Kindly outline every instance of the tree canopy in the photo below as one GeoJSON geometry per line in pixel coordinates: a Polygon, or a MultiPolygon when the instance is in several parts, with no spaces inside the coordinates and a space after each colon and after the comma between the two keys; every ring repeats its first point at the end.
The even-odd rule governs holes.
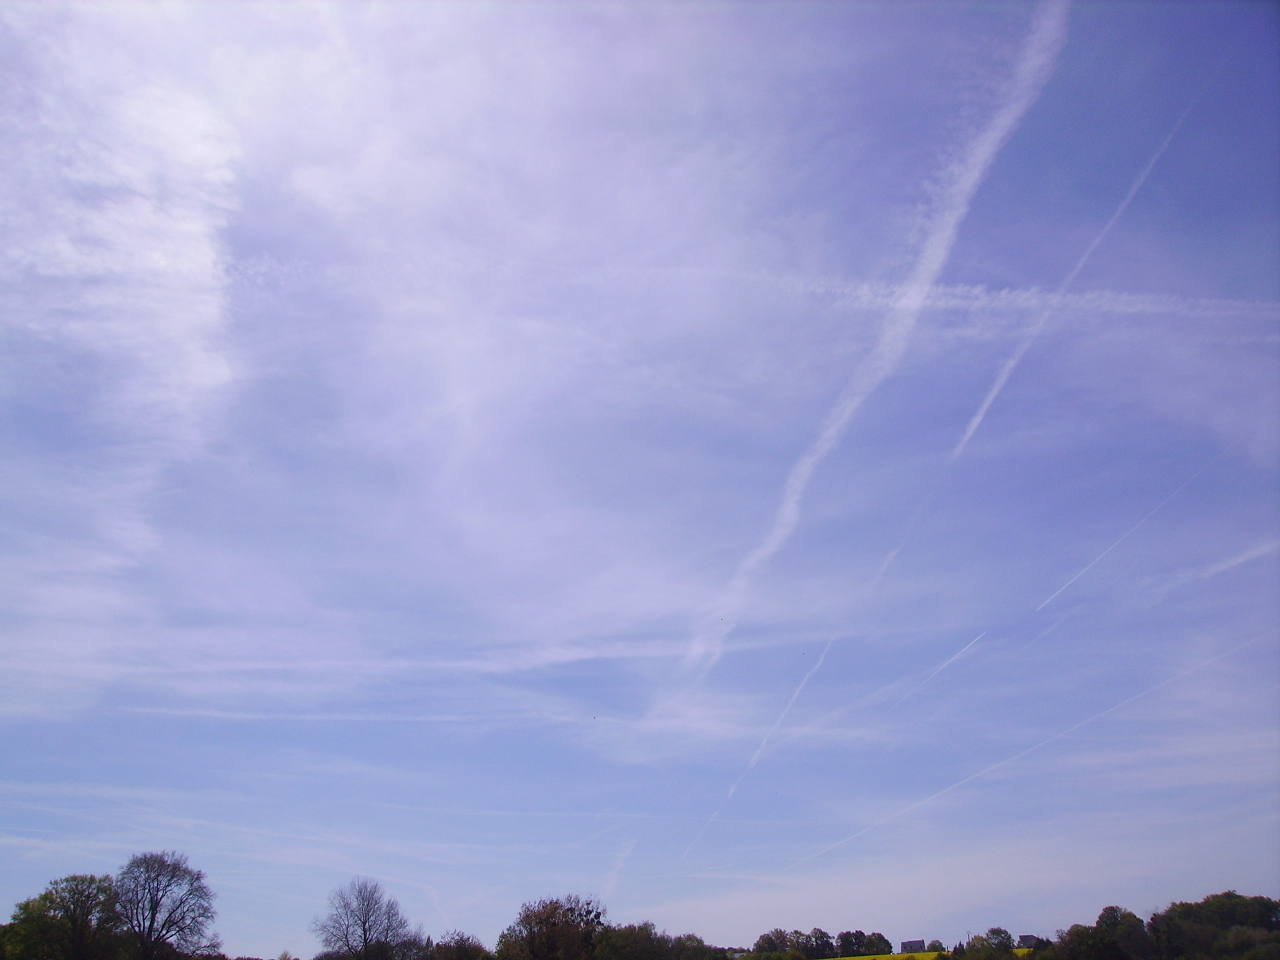
{"type": "MultiPolygon", "coordinates": [[[[893,954],[893,946],[883,933],[848,929],[833,936],[819,928],[804,931],[773,928],[760,935],[751,950],[710,945],[694,933],[671,935],[650,922],[610,925],[604,904],[594,898],[569,895],[524,903],[514,922],[503,931],[492,954],[478,938],[454,929],[434,941],[409,923],[398,901],[371,878],[357,877],[330,893],[327,912],[311,926],[325,949],[313,960],[825,960],[893,954]]],[[[131,857],[116,877],[75,874],[51,882],[42,893],[16,904],[9,924],[0,926],[0,960],[226,960],[211,929],[214,895],[201,871],[191,868],[185,856],[164,850],[131,857]]],[[[1175,902],[1145,921],[1117,904],[1104,907],[1093,924],[1074,924],[1057,932],[1055,940],[1014,934],[998,925],[947,950],[939,939],[930,941],[917,960],[1011,960],[1016,955],[1033,960],[1280,960],[1280,901],[1226,891],[1193,903],[1175,902]]],[[[299,960],[286,950],[277,960],[299,960]]]]}
{"type": "Polygon", "coordinates": [[[190,867],[186,856],[172,851],[137,854],[121,870],[115,881],[116,902],[120,920],[133,939],[139,960],[154,960],[176,953],[189,955],[214,952],[220,945],[219,939],[207,929],[217,914],[213,907],[214,894],[205,881],[205,873],[190,867]]]}
{"type": "Polygon", "coordinates": [[[330,893],[328,914],[313,921],[312,929],[334,960],[415,960],[432,952],[432,943],[418,931],[412,930],[397,901],[385,893],[380,884],[370,878],[358,877],[330,893]]]}

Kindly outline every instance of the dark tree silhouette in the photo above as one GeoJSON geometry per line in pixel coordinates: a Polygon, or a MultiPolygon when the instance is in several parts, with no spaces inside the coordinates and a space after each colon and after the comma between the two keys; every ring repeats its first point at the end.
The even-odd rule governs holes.
{"type": "Polygon", "coordinates": [[[116,947],[116,930],[119,920],[115,907],[115,892],[110,878],[87,875],[73,875],[52,882],[39,896],[17,904],[5,938],[7,945],[6,960],[104,960],[116,947]]]}
{"type": "Polygon", "coordinates": [[[865,933],[861,930],[840,932],[837,936],[836,943],[837,957],[847,957],[865,955],[867,952],[865,948],[867,938],[865,933]]]}
{"type": "Polygon", "coordinates": [[[213,906],[214,893],[205,882],[205,873],[190,867],[185,856],[172,851],[139,854],[131,858],[118,875],[115,884],[119,916],[135,943],[139,960],[155,960],[173,950],[188,954],[210,953],[220,948],[220,940],[207,929],[216,915],[213,906]]]}
{"type": "Polygon", "coordinates": [[[516,921],[501,934],[496,951],[499,960],[592,960],[596,937],[604,927],[605,907],[598,900],[570,895],[559,899],[551,898],[524,904],[516,921]]]}
{"type": "Polygon", "coordinates": [[[380,885],[373,879],[358,877],[329,895],[329,914],[314,921],[312,928],[328,951],[350,960],[392,960],[402,956],[429,952],[431,948],[425,938],[411,930],[396,900],[386,895],[380,885]]]}
{"type": "Polygon", "coordinates": [[[445,934],[435,946],[433,956],[435,960],[484,960],[493,956],[476,937],[457,930],[452,930],[445,934]]]}

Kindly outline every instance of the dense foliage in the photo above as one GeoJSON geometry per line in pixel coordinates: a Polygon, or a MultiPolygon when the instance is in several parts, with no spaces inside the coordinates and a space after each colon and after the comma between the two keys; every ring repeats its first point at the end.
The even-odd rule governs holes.
{"type": "MultiPolygon", "coordinates": [[[[455,929],[436,941],[408,923],[397,901],[370,878],[356,878],[330,895],[327,911],[311,924],[325,949],[314,960],[825,960],[893,954],[893,944],[879,932],[772,929],[760,935],[751,950],[711,946],[694,934],[671,935],[649,923],[611,925],[599,900],[569,895],[524,904],[515,921],[502,932],[492,953],[477,938],[455,929]]],[[[213,896],[203,873],[190,867],[185,856],[169,851],[135,856],[115,876],[72,875],[52,882],[44,892],[15,906],[10,924],[0,926],[0,960],[227,960],[209,927],[214,917],[213,896]]],[[[1228,891],[1194,903],[1176,902],[1144,921],[1124,907],[1106,906],[1092,925],[1076,924],[1058,932],[1053,942],[1028,935],[1016,939],[1008,930],[996,926],[949,949],[933,939],[915,956],[923,960],[1012,960],[1016,955],[1035,960],[1280,960],[1280,901],[1228,891]]],[[[277,960],[298,960],[286,951],[277,960]]]]}

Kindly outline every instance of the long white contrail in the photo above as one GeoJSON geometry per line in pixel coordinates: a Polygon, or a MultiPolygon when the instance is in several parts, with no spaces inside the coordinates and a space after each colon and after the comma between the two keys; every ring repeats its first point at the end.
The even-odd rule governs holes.
{"type": "Polygon", "coordinates": [[[956,162],[944,173],[939,199],[914,266],[892,302],[878,342],[862,360],[825,419],[817,437],[791,469],[771,527],[761,543],[742,559],[715,612],[694,634],[687,659],[691,665],[701,664],[704,671],[719,658],[725,637],[732,630],[747,590],[757,572],[788,540],[796,528],[802,499],[816,468],[838,443],[849,423],[866,398],[896,370],[904,354],[922,308],[947,261],[974,194],[999,151],[1038,96],[1052,71],[1066,34],[1067,0],[1047,0],[1037,11],[1000,108],[965,147],[956,162]]]}
{"type": "Polygon", "coordinates": [[[1129,536],[1150,519],[1156,513],[1176,497],[1187,486],[1198,477],[1213,463],[1219,459],[1220,454],[1204,464],[1155,507],[1114,542],[1096,558],[1079,571],[1037,607],[1037,612],[1041,610],[1111,552],[1129,536]]]}
{"type": "Polygon", "coordinates": [[[995,380],[950,456],[948,463],[954,463],[962,453],[1016,367],[1043,330],[1055,307],[1070,288],[1095,251],[1124,213],[1174,138],[1203,93],[1201,90],[1186,106],[1134,182],[1110,218],[1093,239],[1062,282],[1047,306],[1038,316],[1030,330],[1001,368],[995,380]]]}
{"type": "Polygon", "coordinates": [[[1123,707],[1242,649],[1274,633],[1268,630],[1224,652],[1202,661],[1099,712],[1043,740],[911,804],[857,832],[792,863],[791,867],[813,860],[870,832],[903,816],[911,811],[936,799],[968,783],[1022,758],[1106,716],[1123,707]]]}
{"type": "Polygon", "coordinates": [[[684,852],[681,859],[685,858],[706,830],[718,817],[728,804],[743,781],[749,773],[757,764],[770,740],[783,723],[792,707],[809,681],[821,667],[834,641],[834,636],[826,645],[822,653],[813,666],[802,679],[772,726],[767,732],[746,767],[731,787],[722,803],[703,825],[684,852]]]}

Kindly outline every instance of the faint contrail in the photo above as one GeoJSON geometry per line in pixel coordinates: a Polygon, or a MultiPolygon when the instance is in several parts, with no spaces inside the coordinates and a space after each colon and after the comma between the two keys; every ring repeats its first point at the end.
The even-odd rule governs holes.
{"type": "Polygon", "coordinates": [[[682,855],[681,860],[685,858],[706,830],[718,817],[730,801],[741,783],[758,762],[771,738],[781,726],[792,707],[809,681],[816,673],[822,665],[834,641],[834,636],[827,644],[814,666],[804,676],[774,723],[764,737],[742,773],[730,788],[723,802],[702,826],[682,855]]]}
{"type": "Polygon", "coordinates": [[[1267,636],[1274,631],[1267,631],[1215,656],[1202,661],[1067,728],[1005,759],[991,765],[895,812],[855,833],[789,865],[792,867],[815,859],[878,828],[899,818],[905,814],[1001,767],[1014,762],[1151,693],[1229,655],[1233,654],[1267,636]]]}
{"type": "Polygon", "coordinates": [[[1201,579],[1207,579],[1243,564],[1275,552],[1280,549],[1280,541],[1272,540],[1263,543],[1247,551],[1236,556],[1212,565],[1196,575],[1201,579]]]}
{"type": "Polygon", "coordinates": [[[1147,514],[1113,543],[1097,557],[1078,572],[1036,608],[1037,612],[1041,610],[1066,589],[1106,556],[1155,514],[1172,500],[1187,486],[1207,469],[1210,465],[1218,460],[1221,453],[1204,464],[1147,514]]]}
{"type": "Polygon", "coordinates": [[[962,655],[988,632],[984,631],[938,667],[918,685],[906,694],[889,709],[895,709],[921,689],[931,680],[962,655]]]}
{"type": "Polygon", "coordinates": [[[1061,616],[1048,627],[1043,630],[1030,640],[1015,648],[1013,652],[1019,652],[1036,643],[1054,631],[1072,615],[1068,613],[1061,616]]]}
{"type": "Polygon", "coordinates": [[[1066,34],[1067,0],[1047,0],[1038,8],[1001,108],[966,146],[956,163],[945,172],[939,199],[914,266],[893,299],[878,342],[862,360],[825,419],[817,437],[791,469],[771,527],[761,543],[742,559],[713,617],[693,634],[687,661],[707,668],[719,658],[725,636],[732,630],[746,592],[755,574],[787,541],[797,526],[802,498],[816,468],[834,448],[862,403],[899,365],[921,311],[950,254],[955,238],[974,194],[998,152],[1037,97],[1051,71],[1066,34]]]}
{"type": "Polygon", "coordinates": [[[612,868],[609,873],[605,876],[602,893],[606,898],[612,894],[618,883],[623,868],[636,846],[638,841],[633,838],[624,844],[615,860],[612,868]]]}
{"type": "Polygon", "coordinates": [[[1042,331],[1054,308],[1071,286],[1096,249],[1124,213],[1204,92],[1202,88],[1188,103],[1110,218],[1093,239],[1059,287],[1028,333],[1002,367],[995,380],[950,456],[948,463],[953,463],[960,456],[1014,370],[1042,331]]]}

